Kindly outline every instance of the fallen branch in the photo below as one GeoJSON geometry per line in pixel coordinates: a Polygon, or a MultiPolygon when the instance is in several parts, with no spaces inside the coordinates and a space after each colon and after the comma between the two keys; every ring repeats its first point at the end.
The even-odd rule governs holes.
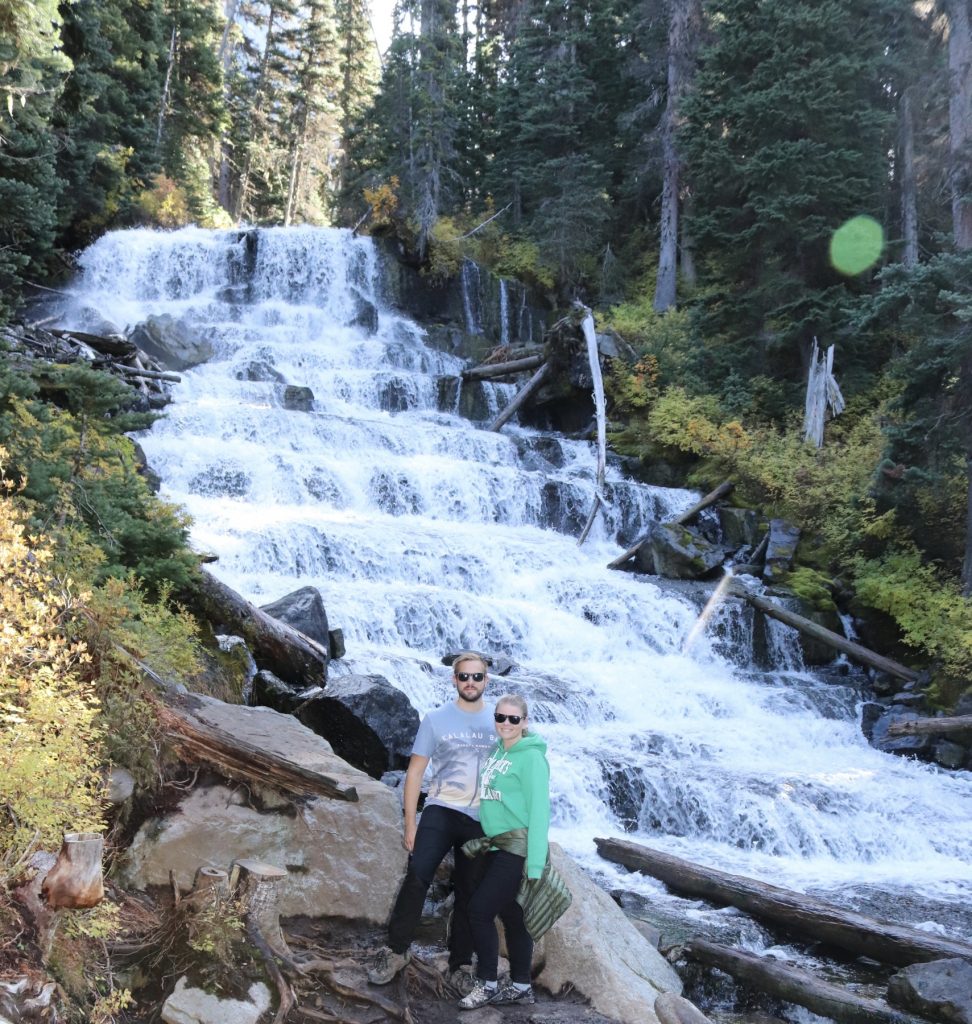
{"type": "Polygon", "coordinates": [[[741,583],[735,582],[729,592],[744,599],[760,611],[845,654],[852,659],[906,681],[915,681],[918,677],[918,673],[891,659],[887,658],[796,613],[783,608],[770,600],[754,593],[741,583]]]}
{"type": "Polygon", "coordinates": [[[499,431],[506,422],[524,405],[527,400],[540,386],[551,371],[550,363],[545,362],[516,395],[510,403],[494,420],[487,428],[491,432],[499,431]]]}
{"type": "Polygon", "coordinates": [[[142,377],[155,380],[160,380],[173,383],[179,383],[183,379],[177,373],[154,371],[146,369],[130,367],[117,362],[111,362],[110,365],[112,369],[127,375],[132,376],[142,377]]]}
{"type": "Polygon", "coordinates": [[[889,726],[888,731],[890,735],[930,734],[940,734],[944,735],[960,732],[972,732],[972,715],[965,716],[934,718],[924,718],[895,722],[889,726]]]}
{"type": "MultiPolygon", "coordinates": [[[[725,481],[716,488],[707,494],[699,501],[670,522],[674,525],[685,525],[702,511],[731,492],[734,487],[733,481],[725,481]]],[[[649,538],[649,535],[645,535],[631,547],[609,563],[607,567],[613,569],[619,568],[639,551],[649,538]]]]}
{"type": "Polygon", "coordinates": [[[914,1024],[914,1018],[892,1008],[880,1000],[862,997],[841,986],[824,981],[797,967],[764,957],[701,940],[695,940],[682,947],[683,954],[693,960],[722,970],[777,998],[802,1006],[817,1014],[843,1024],[914,1024]]]}
{"type": "Polygon", "coordinates": [[[624,840],[596,838],[595,842],[602,857],[636,871],[644,872],[662,881],[676,892],[706,899],[718,905],[730,905],[791,931],[888,964],[901,965],[954,957],[972,961],[972,943],[942,937],[917,929],[867,917],[815,898],[742,876],[734,875],[709,868],[624,840]]]}
{"type": "Polygon", "coordinates": [[[511,202],[471,230],[465,234],[457,237],[455,240],[461,240],[469,237],[498,217],[512,206],[512,202],[511,202]]]}

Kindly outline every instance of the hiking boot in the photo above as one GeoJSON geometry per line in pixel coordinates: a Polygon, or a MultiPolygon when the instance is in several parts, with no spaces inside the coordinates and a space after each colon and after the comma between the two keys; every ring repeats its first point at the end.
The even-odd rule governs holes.
{"type": "Polygon", "coordinates": [[[476,981],[471,965],[463,965],[448,973],[448,984],[463,998],[472,991],[476,981]]]}
{"type": "Polygon", "coordinates": [[[375,955],[372,967],[368,969],[367,974],[369,982],[375,985],[384,985],[390,983],[410,961],[411,956],[408,950],[403,953],[397,953],[386,946],[378,950],[375,955]]]}
{"type": "Polygon", "coordinates": [[[469,993],[457,1003],[460,1010],[470,1010],[477,1009],[492,1002],[495,998],[499,991],[498,987],[487,988],[482,981],[477,980],[469,993]]]}
{"type": "Polygon", "coordinates": [[[533,1005],[536,1000],[531,986],[524,989],[517,988],[511,983],[501,987],[496,994],[490,1001],[491,1005],[499,1005],[517,1003],[533,1005]]]}

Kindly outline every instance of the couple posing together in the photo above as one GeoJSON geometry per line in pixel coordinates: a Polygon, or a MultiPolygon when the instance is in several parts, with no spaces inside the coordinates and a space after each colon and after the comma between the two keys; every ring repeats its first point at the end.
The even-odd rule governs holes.
{"type": "Polygon", "coordinates": [[[527,731],[527,705],[521,696],[510,694],[500,697],[494,710],[483,705],[488,676],[486,660],[478,653],[465,651],[457,655],[452,665],[457,698],[424,716],[417,734],[404,783],[404,845],[410,854],[408,868],[389,921],[387,945],[378,952],[368,978],[374,984],[388,984],[410,960],[409,948],[420,920],[425,897],[438,866],[451,848],[455,857],[454,882],[455,902],[449,941],[449,971],[455,985],[462,990],[471,982],[472,952],[476,953],[476,977],[471,989],[459,1002],[459,1009],[474,1009],[487,1004],[532,1003],[531,968],[534,936],[549,926],[550,920],[538,920],[530,905],[547,902],[535,899],[548,858],[549,778],[545,741],[527,731]],[[510,982],[500,988],[497,981],[498,940],[495,917],[503,921],[510,962],[510,982]],[[431,772],[426,803],[417,825],[417,807],[423,777],[430,766],[431,772]]]}

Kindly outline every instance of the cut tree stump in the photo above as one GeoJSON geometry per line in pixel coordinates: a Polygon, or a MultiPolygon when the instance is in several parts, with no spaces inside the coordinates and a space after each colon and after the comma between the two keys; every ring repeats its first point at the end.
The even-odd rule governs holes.
{"type": "Polygon", "coordinates": [[[827,982],[799,968],[776,960],[701,940],[694,940],[681,947],[684,955],[690,959],[722,970],[777,998],[808,1008],[813,1012],[843,1024],[916,1024],[915,1018],[894,1009],[881,1000],[862,997],[844,987],[827,982]]]}
{"type": "Polygon", "coordinates": [[[730,905],[787,930],[887,964],[906,966],[913,963],[955,957],[972,961],[972,943],[940,936],[914,928],[864,916],[818,899],[745,877],[718,871],[624,840],[595,838],[599,855],[631,870],[643,872],[661,880],[675,892],[705,899],[717,905],[730,905]]]}
{"type": "Polygon", "coordinates": [[[86,909],[97,905],[104,897],[102,858],[104,841],[100,833],[66,833],[56,862],[44,878],[41,889],[49,907],[54,910],[65,909],[86,909]]]}

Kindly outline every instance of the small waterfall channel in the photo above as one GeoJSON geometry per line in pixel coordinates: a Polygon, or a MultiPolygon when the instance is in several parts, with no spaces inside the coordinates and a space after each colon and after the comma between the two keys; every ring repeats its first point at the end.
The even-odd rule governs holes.
{"type": "MultiPolygon", "coordinates": [[[[452,693],[442,654],[466,646],[506,656],[517,665],[508,679],[493,679],[491,695],[520,690],[551,750],[554,837],[604,885],[674,902],[653,880],[625,872],[597,858],[593,836],[624,836],[699,862],[827,897],[883,916],[963,934],[972,887],[972,777],[876,752],[860,734],[860,691],[852,676],[837,684],[804,670],[790,630],[780,626],[770,651],[775,667],[760,670],[751,661],[745,608],[729,601],[686,646],[702,605],[684,588],[605,567],[652,520],[676,515],[695,495],[628,482],[609,460],[604,490],[608,500],[583,548],[575,542],[595,495],[596,446],[514,426],[497,435],[455,414],[460,359],[426,346],[422,328],[392,310],[383,298],[380,261],[370,241],[334,229],[261,229],[254,254],[234,231],[121,232],[107,235],[83,253],[70,321],[79,328],[96,316],[130,326],[151,315],[172,317],[213,343],[213,359],[185,373],[164,418],[140,439],[167,497],[190,511],[196,548],[217,554],[216,575],[256,603],[267,603],[307,584],[320,589],[332,624],[344,630],[348,655],[332,672],[382,673],[424,713],[452,693]],[[302,412],[285,407],[285,385],[311,388],[314,403],[302,412]],[[358,325],[368,303],[377,309],[377,330],[358,325]]],[[[493,409],[510,401],[512,386],[486,384],[493,409]]]]}

